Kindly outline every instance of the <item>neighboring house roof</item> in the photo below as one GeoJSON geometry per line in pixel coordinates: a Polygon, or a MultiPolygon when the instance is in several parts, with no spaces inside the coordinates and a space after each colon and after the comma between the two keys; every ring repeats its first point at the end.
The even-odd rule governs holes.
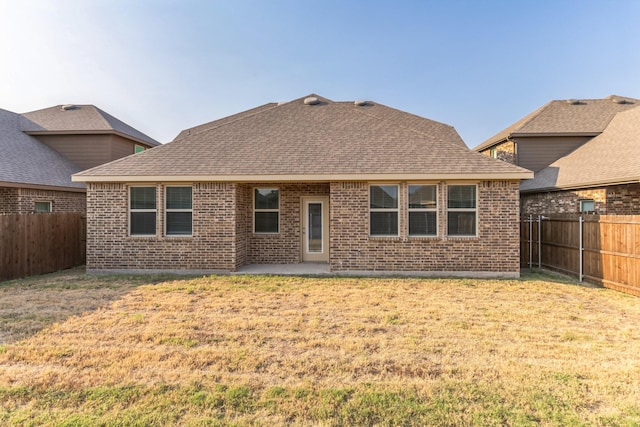
{"type": "Polygon", "coordinates": [[[150,146],[159,146],[159,142],[130,126],[93,105],[68,105],[61,105],[21,114],[30,120],[31,124],[23,130],[30,134],[39,134],[62,133],[66,134],[113,133],[150,146]]]}
{"type": "Polygon", "coordinates": [[[71,175],[80,171],[81,169],[56,151],[41,143],[35,138],[24,133],[22,129],[35,125],[20,115],[12,112],[0,109],[0,186],[29,186],[64,187],[65,190],[74,189],[83,190],[86,185],[71,181],[71,175]]]}
{"type": "Polygon", "coordinates": [[[640,100],[615,95],[611,95],[603,99],[569,100],[555,100],[546,104],[485,141],[472,150],[481,151],[512,138],[527,136],[595,136],[602,132],[617,113],[633,108],[640,105],[640,100]]]}
{"type": "Polygon", "coordinates": [[[566,156],[559,159],[544,169],[536,173],[534,179],[521,182],[521,191],[537,191],[572,188],[581,188],[621,183],[640,182],[640,106],[616,115],[603,132],[566,156]]]}
{"type": "Polygon", "coordinates": [[[87,182],[94,181],[170,180],[193,181],[268,181],[378,179],[444,179],[449,178],[492,179],[522,179],[532,177],[532,173],[525,169],[470,151],[453,127],[371,102],[336,102],[312,94],[286,103],[270,104],[184,131],[172,142],[151,150],[84,171],[74,176],[75,180],[87,182]],[[316,98],[316,105],[307,105],[306,99],[316,98]]]}

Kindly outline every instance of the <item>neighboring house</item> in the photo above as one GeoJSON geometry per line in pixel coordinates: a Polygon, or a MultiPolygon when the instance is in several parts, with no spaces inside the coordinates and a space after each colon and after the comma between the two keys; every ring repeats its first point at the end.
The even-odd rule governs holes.
{"type": "Polygon", "coordinates": [[[402,271],[518,277],[520,268],[518,210],[519,180],[533,177],[530,171],[471,152],[453,127],[371,102],[336,102],[314,95],[284,103],[273,103],[183,131],[174,141],[149,151],[75,174],[73,180],[87,183],[87,267],[89,271],[110,270],[165,269],[217,270],[234,271],[246,264],[328,263],[332,271],[402,271]]]}
{"type": "Polygon", "coordinates": [[[544,214],[578,212],[593,212],[601,214],[640,214],[640,157],[636,154],[640,144],[640,133],[637,116],[640,106],[640,100],[612,95],[603,99],[552,101],[497,134],[478,146],[473,150],[535,171],[535,178],[521,183],[521,210],[523,214],[544,214]]]}
{"type": "Polygon", "coordinates": [[[0,110],[0,213],[59,212],[86,212],[86,185],[71,181],[71,174],[159,145],[156,141],[92,105],[63,105],[23,114],[0,110]]]}

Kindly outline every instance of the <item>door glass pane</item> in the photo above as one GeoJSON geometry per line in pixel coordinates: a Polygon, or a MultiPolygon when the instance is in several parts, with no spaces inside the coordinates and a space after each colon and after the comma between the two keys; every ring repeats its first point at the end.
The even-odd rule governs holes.
{"type": "Polygon", "coordinates": [[[322,203],[308,203],[308,252],[322,252],[322,203]]]}

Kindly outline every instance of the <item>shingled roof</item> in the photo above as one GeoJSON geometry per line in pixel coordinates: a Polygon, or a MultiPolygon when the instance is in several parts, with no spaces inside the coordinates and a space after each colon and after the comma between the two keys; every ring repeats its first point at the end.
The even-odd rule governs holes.
{"type": "Polygon", "coordinates": [[[521,182],[521,191],[526,192],[560,189],[569,189],[590,187],[621,183],[640,182],[640,106],[617,114],[602,133],[563,158],[559,159],[546,168],[536,173],[534,179],[521,182]]]}
{"type": "Polygon", "coordinates": [[[472,178],[477,179],[516,179],[532,177],[532,172],[470,151],[453,127],[372,102],[336,102],[313,94],[287,103],[270,104],[184,131],[172,142],[148,151],[76,174],[74,180],[87,182],[104,181],[180,180],[185,181],[306,181],[397,178],[418,179],[472,178]],[[309,104],[311,98],[317,101],[309,104]]]}
{"type": "Polygon", "coordinates": [[[86,185],[71,181],[71,175],[82,170],[53,149],[21,131],[26,127],[31,127],[35,125],[17,113],[0,109],[0,186],[22,186],[28,185],[65,188],[65,190],[84,189],[86,185]]]}
{"type": "Polygon", "coordinates": [[[158,146],[159,142],[98,108],[93,105],[59,105],[52,107],[22,114],[30,121],[30,125],[23,130],[30,134],[63,133],[67,134],[80,133],[78,134],[114,133],[151,146],[158,146]]]}
{"type": "Polygon", "coordinates": [[[595,136],[602,132],[617,113],[633,108],[640,105],[640,100],[615,95],[611,95],[603,99],[567,100],[557,100],[551,101],[475,147],[473,151],[481,151],[511,138],[526,136],[595,136]]]}

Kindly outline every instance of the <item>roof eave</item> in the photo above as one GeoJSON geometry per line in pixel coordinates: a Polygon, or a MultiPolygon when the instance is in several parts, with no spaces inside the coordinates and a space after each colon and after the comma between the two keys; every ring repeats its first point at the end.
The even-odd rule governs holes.
{"type": "Polygon", "coordinates": [[[57,186],[27,183],[13,182],[0,181],[0,187],[19,188],[23,188],[45,190],[54,191],[77,192],[86,192],[86,188],[82,187],[77,187],[57,186]]]}
{"type": "Polygon", "coordinates": [[[602,133],[601,131],[594,131],[590,132],[531,132],[511,133],[507,139],[522,137],[559,137],[582,136],[596,136],[602,133]]]}
{"type": "Polygon", "coordinates": [[[632,177],[606,181],[596,181],[587,183],[573,184],[562,185],[558,186],[542,187],[530,189],[522,189],[520,190],[522,194],[538,193],[543,192],[565,191],[570,190],[578,190],[599,187],[604,187],[614,185],[619,185],[640,183],[640,177],[632,177]]]}
{"type": "Polygon", "coordinates": [[[43,135],[116,135],[150,147],[160,146],[162,144],[158,142],[152,142],[115,130],[106,129],[102,130],[60,130],[52,131],[48,130],[42,131],[23,131],[28,135],[34,136],[43,135]]]}
{"type": "Polygon", "coordinates": [[[262,175],[258,174],[246,175],[151,175],[129,176],[105,175],[86,175],[78,174],[72,175],[72,181],[89,183],[90,182],[302,182],[357,181],[409,181],[460,180],[520,180],[533,178],[533,172],[527,171],[518,171],[514,172],[460,173],[412,173],[380,174],[310,174],[306,175],[296,174],[284,174],[262,175]]]}

